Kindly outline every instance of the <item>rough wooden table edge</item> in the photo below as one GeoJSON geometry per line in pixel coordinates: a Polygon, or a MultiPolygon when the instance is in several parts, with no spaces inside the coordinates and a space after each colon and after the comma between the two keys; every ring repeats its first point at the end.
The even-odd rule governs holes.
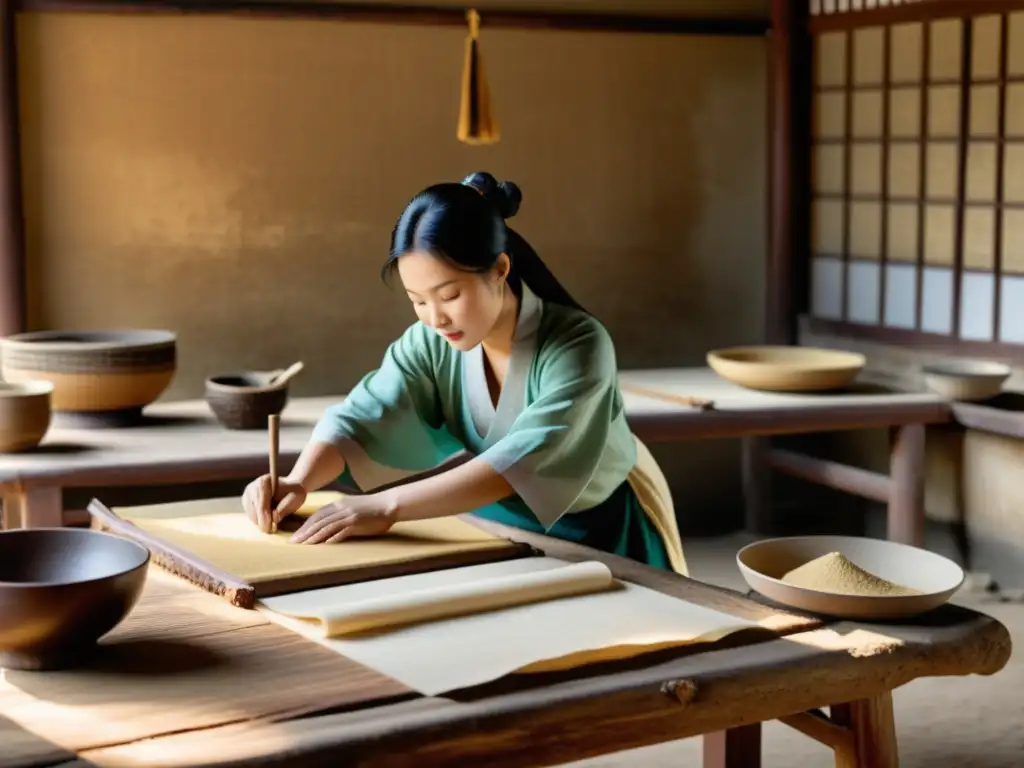
{"type": "MultiPolygon", "coordinates": [[[[1009,633],[1003,625],[978,613],[981,625],[968,635],[969,642],[911,643],[879,648],[869,655],[850,653],[850,647],[822,648],[813,639],[828,628],[767,642],[780,658],[757,662],[748,655],[750,648],[732,648],[696,655],[631,674],[630,686],[594,688],[589,680],[574,680],[540,691],[530,689],[490,699],[459,701],[441,697],[421,698],[387,706],[285,721],[239,724],[152,740],[150,746],[183,747],[196,759],[161,763],[161,768],[250,765],[303,766],[347,764],[365,766],[407,765],[414,756],[419,764],[443,766],[485,759],[489,765],[517,768],[551,765],[782,718],[824,707],[885,694],[921,677],[995,674],[1005,665],[1010,653],[1009,633]],[[813,650],[795,666],[806,678],[793,677],[794,667],[785,663],[794,643],[813,650]],[[294,739],[282,751],[281,742],[290,736],[294,739]]],[[[131,753],[131,744],[116,748],[80,753],[83,758],[131,753]]]]}
{"type": "MultiPolygon", "coordinates": [[[[918,677],[948,674],[993,674],[1005,664],[1011,650],[1008,632],[999,622],[981,613],[968,611],[971,627],[953,626],[957,638],[936,643],[879,643],[877,651],[866,656],[851,653],[848,648],[814,650],[818,638],[855,631],[886,633],[883,626],[815,621],[803,630],[737,647],[713,647],[625,672],[606,672],[498,693],[456,692],[446,697],[416,697],[399,703],[296,718],[275,718],[141,740],[150,745],[190,744],[202,757],[179,765],[333,765],[343,758],[360,765],[398,765],[415,751],[427,765],[478,758],[500,766],[532,766],[555,763],[770,720],[838,702],[826,691],[844,681],[844,700],[865,698],[889,691],[918,677]],[[798,667],[828,678],[821,690],[801,689],[786,663],[758,661],[754,658],[793,654],[798,667]],[[282,750],[275,728],[305,733],[305,741],[282,750]],[[617,735],[618,741],[599,749],[586,741],[593,731],[617,735]],[[232,757],[231,747],[241,736],[251,753],[232,757]],[[508,746],[508,753],[497,757],[490,750],[495,743],[508,746]],[[735,671],[751,666],[755,680],[735,671]],[[536,747],[549,750],[544,760],[531,750],[536,747]],[[219,747],[228,750],[224,760],[214,759],[219,747]],[[750,707],[741,718],[734,714],[739,705],[750,707]],[[515,741],[516,734],[527,735],[522,743],[515,741]]],[[[548,555],[623,560],[573,544],[483,521],[472,520],[483,528],[514,533],[519,538],[547,543],[541,547],[548,555]]],[[[82,751],[81,758],[108,756],[136,748],[138,741],[109,748],[82,751]]],[[[752,603],[741,593],[697,582],[712,591],[752,603]]],[[[625,560],[635,569],[660,576],[661,571],[625,560]]],[[[184,598],[197,587],[176,582],[184,598]]],[[[669,580],[686,579],[678,574],[663,574],[669,580]]]]}

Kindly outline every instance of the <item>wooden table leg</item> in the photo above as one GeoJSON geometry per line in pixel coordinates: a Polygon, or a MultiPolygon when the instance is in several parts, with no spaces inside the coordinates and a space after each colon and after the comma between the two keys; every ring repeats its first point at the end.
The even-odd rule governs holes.
{"type": "Polygon", "coordinates": [[[50,486],[38,486],[13,490],[5,491],[2,498],[3,508],[3,529],[22,528],[63,527],[63,509],[62,488],[50,486]]]}
{"type": "Polygon", "coordinates": [[[769,456],[771,449],[771,439],[765,436],[746,436],[741,441],[741,461],[742,487],[745,509],[745,530],[750,533],[769,535],[773,533],[771,485],[771,470],[769,456]]]}
{"type": "Polygon", "coordinates": [[[924,424],[908,424],[895,428],[892,441],[890,471],[892,483],[892,494],[889,502],[887,523],[889,540],[919,546],[924,545],[925,505],[925,441],[926,429],[924,424]]]}
{"type": "Polygon", "coordinates": [[[703,735],[703,768],[761,768],[761,723],[748,725],[703,735]]]}
{"type": "Polygon", "coordinates": [[[870,698],[830,707],[832,720],[849,728],[853,735],[853,744],[851,749],[837,749],[835,753],[836,768],[899,768],[898,745],[895,727],[893,705],[891,693],[886,693],[870,698]]]}

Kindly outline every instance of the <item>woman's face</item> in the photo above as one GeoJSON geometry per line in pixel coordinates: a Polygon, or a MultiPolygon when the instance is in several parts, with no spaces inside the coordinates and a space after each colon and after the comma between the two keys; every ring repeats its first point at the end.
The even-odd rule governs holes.
{"type": "Polygon", "coordinates": [[[471,349],[482,342],[490,333],[501,315],[504,305],[508,257],[503,255],[493,270],[483,275],[460,270],[450,265],[444,260],[424,252],[411,252],[399,258],[397,268],[404,287],[421,322],[441,334],[453,348],[463,351],[471,349]]]}

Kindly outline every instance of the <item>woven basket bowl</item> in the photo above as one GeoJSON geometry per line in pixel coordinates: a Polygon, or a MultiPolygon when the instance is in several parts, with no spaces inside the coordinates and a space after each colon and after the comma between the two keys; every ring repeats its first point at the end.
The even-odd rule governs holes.
{"type": "Polygon", "coordinates": [[[265,429],[268,425],[268,417],[273,414],[281,414],[288,402],[288,385],[272,387],[266,385],[272,375],[255,372],[240,372],[209,377],[205,383],[205,399],[218,422],[228,429],[241,430],[265,429]]]}
{"type": "Polygon", "coordinates": [[[866,364],[866,358],[859,354],[828,349],[792,346],[751,346],[715,350],[708,353],[707,364],[722,378],[749,389],[779,392],[815,392],[842,389],[854,381],[866,364]]]}
{"type": "Polygon", "coordinates": [[[11,453],[29,450],[37,447],[49,429],[51,422],[51,397],[54,385],[47,381],[27,381],[18,383],[0,383],[0,453],[11,453]]]}
{"type": "Polygon", "coordinates": [[[82,412],[91,413],[138,410],[156,400],[172,381],[176,371],[176,336],[172,332],[159,330],[128,330],[124,331],[43,331],[13,335],[0,340],[0,356],[3,378],[10,383],[45,379],[53,384],[52,409],[57,412],[82,412]]]}

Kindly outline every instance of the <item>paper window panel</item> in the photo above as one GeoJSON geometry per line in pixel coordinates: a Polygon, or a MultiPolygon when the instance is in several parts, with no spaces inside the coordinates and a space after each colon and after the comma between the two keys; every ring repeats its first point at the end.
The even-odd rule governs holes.
{"type": "Polygon", "coordinates": [[[1008,76],[1024,75],[1024,12],[1015,12],[1008,15],[1007,48],[1007,72],[1008,76]]]}
{"type": "Polygon", "coordinates": [[[992,341],[994,337],[994,314],[995,276],[990,272],[963,272],[960,277],[961,282],[960,287],[959,334],[962,339],[977,341],[992,341]]]}
{"type": "Polygon", "coordinates": [[[1001,30],[1001,18],[997,15],[978,16],[973,19],[972,52],[972,62],[971,67],[973,79],[997,78],[999,74],[1000,40],[1001,30]]]}
{"type": "Polygon", "coordinates": [[[952,265],[954,260],[955,228],[955,208],[951,205],[926,205],[925,212],[925,237],[924,262],[929,265],[952,265]]]}
{"type": "Polygon", "coordinates": [[[857,201],[850,204],[850,254],[857,257],[877,260],[880,256],[882,205],[877,202],[865,202],[857,201]]]}
{"type": "Polygon", "coordinates": [[[1005,117],[1006,121],[1005,134],[1007,138],[1024,139],[1024,83],[1007,83],[1006,88],[1006,100],[1005,117]]]}
{"type": "Polygon", "coordinates": [[[843,214],[844,206],[843,201],[823,199],[817,199],[812,206],[812,251],[817,254],[841,254],[843,250],[843,214]]]}
{"type": "Polygon", "coordinates": [[[960,19],[945,19],[931,22],[930,35],[929,75],[931,80],[938,80],[959,79],[961,74],[962,44],[962,23],[960,19]]]}
{"type": "Polygon", "coordinates": [[[888,207],[887,228],[887,261],[891,261],[916,263],[918,256],[918,226],[919,208],[918,204],[896,203],[890,203],[888,207]]]}
{"type": "Polygon", "coordinates": [[[848,266],[847,295],[847,320],[853,323],[874,325],[880,322],[880,266],[877,262],[851,261],[848,266]]]}
{"type": "Polygon", "coordinates": [[[953,292],[953,271],[947,268],[925,267],[922,277],[921,315],[921,331],[939,334],[949,334],[953,331],[952,316],[953,292]]]}
{"type": "Polygon", "coordinates": [[[997,146],[995,142],[971,142],[967,149],[966,176],[965,194],[967,201],[974,202],[994,203],[996,190],[996,172],[997,146]]]}
{"type": "Polygon", "coordinates": [[[853,112],[852,129],[853,136],[857,138],[877,139],[882,136],[883,128],[883,94],[881,90],[871,90],[869,91],[858,91],[853,94],[852,99],[853,112]]]}
{"type": "Polygon", "coordinates": [[[814,316],[825,319],[836,320],[842,319],[843,265],[841,260],[835,258],[818,256],[813,258],[811,268],[811,311],[814,316]]]}
{"type": "Polygon", "coordinates": [[[853,81],[855,85],[877,85],[882,83],[884,78],[884,29],[880,27],[871,27],[853,30],[853,81]]]}
{"type": "Polygon", "coordinates": [[[971,136],[991,138],[997,135],[999,130],[998,119],[998,109],[999,87],[995,85],[981,85],[975,84],[970,86],[970,115],[969,128],[971,136]]]}
{"type": "Polygon", "coordinates": [[[882,145],[878,143],[860,143],[851,146],[851,192],[857,195],[866,195],[877,196],[881,195],[883,171],[882,162],[882,145]]]}
{"type": "Polygon", "coordinates": [[[919,145],[915,143],[891,144],[889,151],[889,168],[888,189],[890,197],[917,197],[921,175],[919,153],[919,145]]]}
{"type": "Polygon", "coordinates": [[[846,84],[846,47],[847,43],[846,34],[842,32],[830,32],[821,34],[815,36],[815,48],[814,52],[815,66],[815,83],[820,86],[841,86],[846,84]]]}
{"type": "Polygon", "coordinates": [[[813,105],[813,130],[816,138],[827,139],[843,138],[845,134],[845,121],[846,105],[844,92],[829,92],[815,93],[813,105]]]}
{"type": "Polygon", "coordinates": [[[982,270],[992,270],[994,266],[994,244],[995,210],[991,208],[969,207],[964,210],[963,259],[962,264],[965,269],[982,270]]]}
{"type": "Polygon", "coordinates": [[[1024,203],[1024,144],[1007,143],[1004,147],[1004,174],[1003,178],[1004,190],[1004,201],[1014,203],[1024,203]]]}
{"type": "Polygon", "coordinates": [[[1008,208],[1002,211],[1003,228],[1002,233],[1001,262],[1001,274],[1016,274],[1024,276],[1024,210],[1008,208]]]}
{"type": "Polygon", "coordinates": [[[812,161],[814,192],[820,194],[843,194],[845,190],[844,165],[844,146],[832,144],[822,144],[814,147],[812,155],[812,161]]]}
{"type": "Polygon", "coordinates": [[[929,86],[928,95],[928,136],[934,138],[955,137],[959,135],[960,104],[960,87],[956,85],[948,85],[936,86],[929,86]]]}
{"type": "Polygon", "coordinates": [[[923,25],[920,23],[894,24],[890,29],[890,81],[896,83],[921,83],[923,73],[921,72],[923,37],[923,25]]]}
{"type": "Polygon", "coordinates": [[[939,199],[950,200],[956,197],[958,178],[958,158],[956,145],[948,143],[930,143],[927,148],[926,157],[927,168],[926,189],[926,194],[929,199],[939,199]]]}
{"type": "Polygon", "coordinates": [[[1000,301],[999,338],[1001,342],[1016,343],[1024,343],[1024,277],[1015,275],[1002,275],[1000,283],[1000,301]]]}
{"type": "Polygon", "coordinates": [[[884,308],[884,326],[905,329],[914,329],[916,325],[917,285],[917,268],[911,265],[888,263],[886,267],[886,272],[884,308]]]}
{"type": "Polygon", "coordinates": [[[919,88],[896,88],[890,90],[888,95],[889,103],[889,135],[893,138],[919,138],[921,133],[921,93],[919,88]]]}

